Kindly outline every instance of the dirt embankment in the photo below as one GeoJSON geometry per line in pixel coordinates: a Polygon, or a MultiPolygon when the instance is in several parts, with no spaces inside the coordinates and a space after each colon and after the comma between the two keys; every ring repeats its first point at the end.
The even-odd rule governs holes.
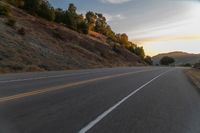
{"type": "Polygon", "coordinates": [[[100,39],[92,37],[88,35],[84,35],[71,30],[62,25],[47,21],[37,17],[32,16],[23,11],[15,7],[11,7],[12,11],[12,14],[10,18],[14,19],[16,23],[13,27],[6,24],[10,19],[7,17],[0,16],[0,73],[11,72],[34,71],[64,70],[73,69],[97,68],[104,67],[131,66],[138,65],[142,65],[142,62],[139,57],[120,46],[108,44],[100,39]]]}

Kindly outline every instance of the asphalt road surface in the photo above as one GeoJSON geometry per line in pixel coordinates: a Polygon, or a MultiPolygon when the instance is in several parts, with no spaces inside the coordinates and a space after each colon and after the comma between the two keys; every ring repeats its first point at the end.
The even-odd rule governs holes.
{"type": "Polygon", "coordinates": [[[183,72],[184,68],[150,67],[133,67],[127,68],[113,68],[86,70],[35,73],[9,74],[0,76],[0,133],[86,133],[84,132],[93,133],[200,133],[200,94],[198,90],[187,78],[183,72]]]}

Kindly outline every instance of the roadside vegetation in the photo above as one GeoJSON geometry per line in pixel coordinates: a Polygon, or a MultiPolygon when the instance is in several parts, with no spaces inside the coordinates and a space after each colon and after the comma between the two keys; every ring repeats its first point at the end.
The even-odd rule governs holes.
{"type": "Polygon", "coordinates": [[[195,85],[200,89],[200,69],[191,68],[193,69],[186,70],[186,73],[187,75],[194,84],[195,85]]]}
{"type": "MultiPolygon", "coordinates": [[[[85,15],[77,13],[77,8],[73,3],[69,4],[68,8],[65,10],[58,8],[54,8],[48,1],[44,0],[7,0],[9,3],[26,11],[30,14],[32,15],[39,16],[49,21],[55,22],[61,24],[62,24],[71,29],[80,33],[87,34],[91,32],[95,32],[103,35],[107,37],[107,42],[112,44],[115,43],[115,45],[120,45],[127,49],[138,56],[145,62],[150,65],[152,64],[152,61],[150,56],[146,56],[143,47],[140,47],[130,41],[126,33],[115,33],[107,22],[106,18],[103,14],[90,11],[88,11],[85,15]]],[[[9,14],[9,9],[5,8],[5,10],[3,7],[3,13],[7,15],[9,14]]],[[[55,31],[54,34],[55,36],[59,37],[59,33],[58,35],[55,31]]],[[[22,29],[20,33],[24,34],[23,30],[22,29]]]]}
{"type": "Polygon", "coordinates": [[[200,60],[199,62],[194,64],[194,68],[199,69],[200,69],[200,60]]]}
{"type": "Polygon", "coordinates": [[[195,85],[200,89],[200,60],[199,62],[194,64],[193,68],[189,69],[188,68],[185,72],[186,74],[195,85]]]}
{"type": "Polygon", "coordinates": [[[0,73],[30,72],[31,71],[54,71],[65,70],[80,69],[97,68],[110,67],[133,66],[137,66],[146,65],[142,59],[150,60],[146,57],[143,58],[144,52],[141,48],[141,50],[130,49],[138,53],[138,56],[129,50],[123,45],[119,43],[113,41],[106,36],[92,30],[88,34],[84,34],[80,31],[77,31],[68,27],[66,24],[48,20],[38,15],[42,15],[36,12],[32,12],[28,10],[24,7],[24,3],[16,0],[9,1],[12,5],[8,3],[7,4],[8,0],[1,0],[0,3],[1,6],[9,12],[5,14],[0,16],[0,73]]]}
{"type": "Polygon", "coordinates": [[[173,64],[174,62],[175,64],[175,59],[171,57],[167,56],[163,56],[165,57],[161,58],[160,63],[160,65],[164,65],[168,66],[173,64]]]}
{"type": "Polygon", "coordinates": [[[9,16],[10,14],[10,7],[2,4],[1,2],[0,5],[0,16],[9,16]]]}

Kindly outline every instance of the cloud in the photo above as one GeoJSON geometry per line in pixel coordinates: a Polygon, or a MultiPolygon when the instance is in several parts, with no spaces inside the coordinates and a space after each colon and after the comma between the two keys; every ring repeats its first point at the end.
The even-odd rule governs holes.
{"type": "Polygon", "coordinates": [[[101,0],[101,2],[106,3],[115,4],[119,4],[131,1],[132,0],[101,0]]]}
{"type": "Polygon", "coordinates": [[[117,20],[119,20],[126,19],[124,18],[126,17],[121,14],[112,15],[107,13],[103,13],[107,20],[109,22],[117,20]]]}
{"type": "Polygon", "coordinates": [[[134,40],[134,41],[139,42],[145,43],[150,42],[154,42],[169,41],[177,41],[175,40],[189,41],[200,40],[200,34],[198,35],[199,34],[196,34],[192,35],[182,35],[170,36],[166,36],[154,37],[142,38],[134,40]]]}

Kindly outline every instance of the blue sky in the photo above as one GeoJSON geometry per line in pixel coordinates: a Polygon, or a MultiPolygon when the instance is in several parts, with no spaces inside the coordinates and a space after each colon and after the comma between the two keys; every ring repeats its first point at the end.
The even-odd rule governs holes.
{"type": "Polygon", "coordinates": [[[200,2],[197,0],[49,0],[53,6],[58,7],[65,9],[67,8],[69,3],[73,3],[78,7],[78,12],[83,13],[87,11],[93,11],[103,13],[106,17],[109,23],[116,33],[126,33],[129,35],[129,39],[143,46],[147,52],[148,55],[153,55],[164,52],[179,51],[183,51],[193,53],[200,53],[200,2]]]}

